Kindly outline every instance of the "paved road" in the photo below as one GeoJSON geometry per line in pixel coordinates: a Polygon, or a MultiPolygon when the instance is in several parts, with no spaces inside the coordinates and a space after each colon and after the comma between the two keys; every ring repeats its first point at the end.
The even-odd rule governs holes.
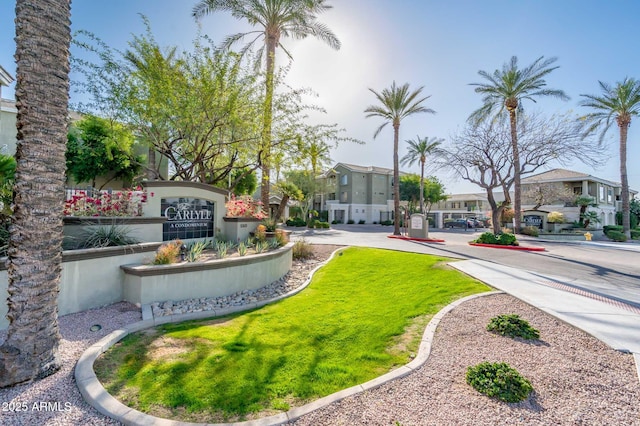
{"type": "Polygon", "coordinates": [[[627,302],[640,307],[640,244],[616,244],[596,242],[551,242],[523,239],[522,244],[541,246],[546,248],[547,252],[528,252],[474,247],[466,244],[482,232],[475,230],[442,230],[429,232],[431,238],[445,239],[445,243],[419,243],[386,238],[392,233],[393,228],[376,225],[338,225],[328,230],[305,230],[293,228],[293,238],[304,238],[311,243],[367,246],[419,252],[462,259],[473,259],[489,261],[533,272],[556,276],[562,281],[611,298],[627,302]]]}

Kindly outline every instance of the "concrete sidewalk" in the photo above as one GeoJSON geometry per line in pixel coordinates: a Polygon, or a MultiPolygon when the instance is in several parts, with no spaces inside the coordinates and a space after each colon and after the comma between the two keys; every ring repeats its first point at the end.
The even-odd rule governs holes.
{"type": "Polygon", "coordinates": [[[574,280],[525,271],[482,260],[467,260],[449,263],[451,266],[497,289],[505,292],[550,314],[586,332],[602,341],[614,349],[634,353],[637,366],[640,361],[640,310],[638,306],[607,298],[579,287],[574,280]]]}

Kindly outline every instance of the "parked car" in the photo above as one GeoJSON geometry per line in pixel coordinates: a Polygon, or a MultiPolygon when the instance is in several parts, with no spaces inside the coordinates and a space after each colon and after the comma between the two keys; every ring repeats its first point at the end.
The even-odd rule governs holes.
{"type": "Polygon", "coordinates": [[[463,219],[457,219],[453,221],[449,221],[444,223],[444,227],[447,228],[451,229],[456,228],[461,228],[465,229],[474,227],[473,226],[473,222],[470,221],[466,219],[462,218],[463,219]]]}
{"type": "Polygon", "coordinates": [[[485,223],[484,222],[473,217],[466,219],[472,223],[472,227],[477,228],[483,228],[485,227],[485,223]]]}

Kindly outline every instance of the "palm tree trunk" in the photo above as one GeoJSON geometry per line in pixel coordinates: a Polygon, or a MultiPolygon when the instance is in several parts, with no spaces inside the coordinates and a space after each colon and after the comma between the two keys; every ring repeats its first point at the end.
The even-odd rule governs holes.
{"type": "Polygon", "coordinates": [[[400,235],[400,228],[399,221],[400,219],[399,214],[400,208],[399,185],[399,160],[398,156],[399,146],[399,132],[400,122],[393,122],[394,134],[394,139],[393,162],[394,171],[393,174],[394,198],[394,235],[400,235]]]}
{"type": "Polygon", "coordinates": [[[261,200],[268,215],[269,213],[270,171],[271,156],[273,104],[274,81],[275,61],[275,51],[277,43],[277,36],[268,33],[266,42],[267,46],[266,71],[265,98],[262,137],[262,148],[261,169],[262,173],[261,188],[261,200]]]}
{"type": "Polygon", "coordinates": [[[519,234],[521,226],[521,186],[520,163],[517,133],[516,109],[509,109],[511,133],[512,150],[514,169],[514,201],[513,199],[514,207],[514,233],[519,234]]]}
{"type": "Polygon", "coordinates": [[[630,238],[630,205],[629,188],[626,163],[627,151],[627,145],[628,127],[630,123],[621,123],[620,128],[620,145],[619,149],[620,161],[621,190],[622,210],[622,219],[623,231],[628,238],[630,238]]]}
{"type": "Polygon", "coordinates": [[[421,160],[421,167],[420,188],[420,213],[424,215],[424,176],[425,162],[421,160]]]}
{"type": "Polygon", "coordinates": [[[62,216],[64,193],[65,151],[67,136],[67,111],[69,84],[70,0],[51,0],[47,2],[32,0],[16,0],[16,40],[17,80],[16,95],[18,140],[16,154],[17,165],[14,192],[14,213],[10,230],[8,266],[8,317],[10,321],[6,340],[0,348],[0,388],[46,376],[60,368],[57,356],[60,337],[57,319],[57,300],[61,272],[62,216]]]}

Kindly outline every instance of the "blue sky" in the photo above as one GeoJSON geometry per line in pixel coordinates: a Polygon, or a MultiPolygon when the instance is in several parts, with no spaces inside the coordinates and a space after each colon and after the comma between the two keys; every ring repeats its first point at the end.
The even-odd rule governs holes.
{"type": "MultiPolygon", "coordinates": [[[[368,88],[380,91],[395,81],[400,84],[407,82],[413,87],[424,86],[424,93],[431,96],[426,105],[437,111],[436,115],[424,114],[407,118],[400,127],[401,155],[405,152],[402,141],[418,136],[434,136],[446,139],[463,127],[469,114],[480,106],[481,99],[468,84],[482,81],[477,70],[494,71],[515,54],[524,67],[540,56],[557,57],[559,68],[547,76],[548,87],[564,90],[571,97],[570,101],[547,99],[525,104],[525,109],[547,113],[586,112],[578,103],[581,94],[598,94],[598,80],[613,84],[626,76],[640,78],[640,57],[637,53],[637,18],[640,14],[640,2],[629,0],[596,1],[592,0],[449,0],[332,0],[334,8],[320,17],[342,41],[342,47],[338,52],[313,39],[299,41],[282,40],[295,58],[287,82],[295,87],[309,87],[319,94],[316,103],[328,110],[321,122],[336,123],[347,130],[346,135],[365,141],[366,145],[342,144],[332,152],[333,161],[392,168],[392,131],[390,127],[373,140],[373,133],[381,122],[376,118],[365,119],[364,109],[376,101],[368,88]]],[[[113,47],[124,49],[128,40],[144,30],[138,12],[148,16],[157,40],[164,45],[174,45],[188,50],[198,28],[190,13],[195,1],[155,0],[73,0],[72,5],[72,30],[89,29],[113,47]]],[[[0,64],[14,75],[14,1],[2,0],[0,4],[0,64]]],[[[202,31],[218,42],[227,35],[252,29],[227,14],[216,14],[202,19],[202,31]]],[[[640,191],[640,118],[636,118],[630,129],[628,144],[628,170],[631,187],[640,191]]],[[[617,131],[614,127],[610,134],[609,159],[605,166],[595,171],[577,161],[567,167],[619,182],[617,131]]],[[[437,173],[451,193],[478,191],[477,187],[454,179],[442,171],[437,173]]],[[[13,92],[4,88],[3,97],[13,97],[13,92]]]]}

